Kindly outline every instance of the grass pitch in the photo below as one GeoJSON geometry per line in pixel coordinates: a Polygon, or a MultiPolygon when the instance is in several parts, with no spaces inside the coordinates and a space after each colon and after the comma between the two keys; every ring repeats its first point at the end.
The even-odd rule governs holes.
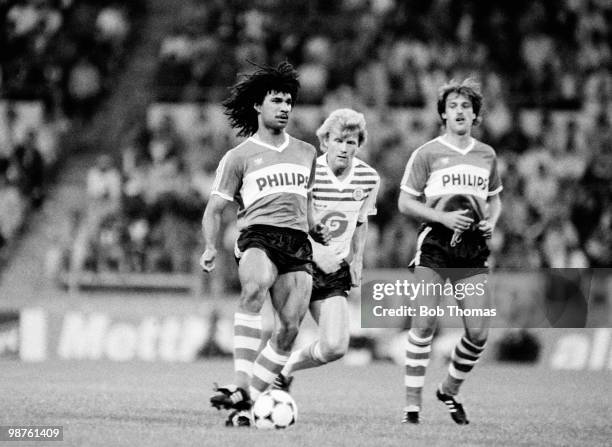
{"type": "Polygon", "coordinates": [[[208,399],[213,381],[224,383],[231,379],[232,365],[230,361],[202,361],[191,364],[150,363],[138,362],[123,363],[76,361],[50,361],[39,364],[24,364],[16,361],[0,360],[0,425],[64,425],[64,442],[0,443],[4,445],[128,446],[168,446],[172,445],[269,447],[274,446],[456,446],[611,445],[612,382],[609,373],[569,372],[550,371],[543,368],[506,365],[478,365],[464,387],[463,397],[472,424],[458,427],[451,420],[444,406],[435,400],[434,389],[446,370],[440,365],[433,365],[428,373],[421,425],[407,426],[400,423],[403,400],[403,367],[384,363],[360,367],[349,367],[340,363],[298,373],[292,392],[300,408],[297,425],[285,431],[260,431],[250,428],[225,428],[223,424],[226,413],[209,408],[208,399]]]}

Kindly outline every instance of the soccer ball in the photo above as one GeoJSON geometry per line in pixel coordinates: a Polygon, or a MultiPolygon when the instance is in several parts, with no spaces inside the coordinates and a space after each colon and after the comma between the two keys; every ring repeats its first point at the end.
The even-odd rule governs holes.
{"type": "Polygon", "coordinates": [[[254,425],[259,429],[282,429],[288,427],[296,422],[298,413],[297,406],[293,398],[285,391],[275,389],[269,390],[260,395],[253,406],[252,413],[254,425]]]}

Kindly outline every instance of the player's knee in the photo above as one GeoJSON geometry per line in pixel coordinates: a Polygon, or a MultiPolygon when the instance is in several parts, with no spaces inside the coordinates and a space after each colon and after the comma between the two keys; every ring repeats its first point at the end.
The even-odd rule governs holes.
{"type": "Polygon", "coordinates": [[[332,362],[341,358],[347,353],[349,344],[348,339],[341,338],[334,340],[321,341],[321,354],[325,362],[332,362]]]}
{"type": "Polygon", "coordinates": [[[469,341],[477,346],[481,346],[485,344],[487,340],[488,336],[488,328],[470,328],[466,330],[466,336],[469,341]]]}
{"type": "Polygon", "coordinates": [[[256,313],[260,311],[267,294],[267,288],[256,282],[253,281],[242,284],[240,307],[245,310],[256,313]]]}
{"type": "Polygon", "coordinates": [[[420,327],[414,327],[409,330],[412,334],[420,339],[425,339],[430,337],[433,336],[435,329],[435,321],[434,319],[434,323],[430,325],[424,325],[420,327]]]}
{"type": "Polygon", "coordinates": [[[299,325],[296,323],[286,323],[282,324],[278,331],[277,338],[277,344],[279,348],[284,351],[290,351],[298,334],[299,329],[299,325]]]}

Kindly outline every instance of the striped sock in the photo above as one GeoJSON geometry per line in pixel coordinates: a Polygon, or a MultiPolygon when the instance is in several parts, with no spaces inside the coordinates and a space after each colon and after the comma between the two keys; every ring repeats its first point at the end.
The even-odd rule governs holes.
{"type": "Polygon", "coordinates": [[[289,358],[289,352],[284,352],[275,350],[269,340],[268,342],[255,361],[250,389],[250,396],[253,401],[271,385],[276,377],[281,371],[289,358]]]}
{"type": "Polygon", "coordinates": [[[327,363],[322,354],[319,340],[317,340],[308,346],[292,352],[291,356],[281,372],[285,377],[289,377],[293,372],[309,368],[320,366],[327,363]]]}
{"type": "Polygon", "coordinates": [[[253,364],[258,354],[261,343],[262,331],[262,319],[261,315],[254,315],[236,312],[234,316],[234,359],[235,381],[237,386],[247,389],[253,370],[253,364]]]}
{"type": "Polygon", "coordinates": [[[431,344],[433,339],[433,335],[423,338],[419,337],[409,330],[406,350],[405,369],[405,384],[407,408],[412,409],[409,411],[419,411],[421,404],[422,389],[424,385],[426,369],[429,362],[431,350],[431,344]]]}
{"type": "Polygon", "coordinates": [[[471,341],[465,334],[457,344],[451,356],[451,362],[448,369],[448,374],[442,385],[442,392],[453,396],[459,393],[459,388],[480,357],[485,348],[486,342],[478,345],[471,341]]]}

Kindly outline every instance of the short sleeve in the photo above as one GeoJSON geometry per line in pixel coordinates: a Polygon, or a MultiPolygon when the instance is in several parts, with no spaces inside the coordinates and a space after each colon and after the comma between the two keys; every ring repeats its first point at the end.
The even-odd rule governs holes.
{"type": "Polygon", "coordinates": [[[401,183],[401,190],[416,196],[421,196],[425,188],[429,174],[429,167],[427,161],[426,155],[422,150],[418,149],[413,152],[407,163],[401,183]]]}
{"type": "Polygon", "coordinates": [[[503,187],[501,181],[498,171],[497,163],[497,159],[495,156],[492,163],[489,179],[489,186],[488,197],[493,196],[498,194],[502,191],[503,187]]]}
{"type": "Polygon", "coordinates": [[[360,210],[358,218],[358,222],[362,223],[367,221],[368,217],[377,214],[376,202],[378,193],[380,186],[380,177],[377,176],[377,180],[371,191],[368,193],[368,197],[364,201],[360,210]]]}
{"type": "Polygon", "coordinates": [[[211,194],[213,195],[217,195],[229,201],[234,201],[234,197],[241,187],[242,181],[242,167],[240,161],[235,152],[230,151],[222,158],[217,168],[216,175],[211,194]]]}
{"type": "Polygon", "coordinates": [[[313,188],[315,183],[316,168],[317,160],[316,151],[313,147],[313,158],[309,177],[307,187],[307,191],[311,192],[313,188]]]}

